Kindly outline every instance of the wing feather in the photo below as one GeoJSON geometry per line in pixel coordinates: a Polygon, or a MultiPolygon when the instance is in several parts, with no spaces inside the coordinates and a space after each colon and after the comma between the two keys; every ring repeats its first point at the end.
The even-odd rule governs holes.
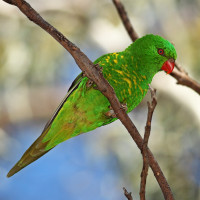
{"type": "Polygon", "coordinates": [[[43,155],[47,153],[48,151],[52,149],[52,148],[48,150],[45,150],[46,145],[47,147],[48,142],[42,142],[43,139],[48,132],[51,127],[51,125],[54,120],[62,107],[67,100],[70,95],[71,95],[73,91],[77,89],[83,77],[83,73],[79,74],[70,87],[67,94],[66,95],[63,100],[58,107],[51,118],[46,124],[42,133],[36,140],[26,151],[21,158],[9,172],[6,177],[10,177],[25,167],[39,158],[43,155]]]}

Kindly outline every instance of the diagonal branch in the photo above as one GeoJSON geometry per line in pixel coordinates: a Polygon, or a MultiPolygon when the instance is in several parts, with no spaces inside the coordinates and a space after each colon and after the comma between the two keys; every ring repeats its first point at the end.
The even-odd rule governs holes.
{"type": "MultiPolygon", "coordinates": [[[[171,75],[172,76],[177,80],[177,84],[183,85],[188,87],[195,91],[200,95],[200,84],[194,80],[183,70],[182,69],[178,63],[176,61],[175,66],[177,70],[172,72],[171,75]]],[[[113,0],[113,4],[114,3],[122,21],[130,37],[133,42],[137,39],[139,38],[137,33],[134,28],[131,24],[127,14],[122,3],[121,4],[120,0],[113,0]]]]}
{"type": "Polygon", "coordinates": [[[127,200],[133,200],[131,192],[128,192],[125,187],[123,187],[125,198],[126,196],[127,200]]]}
{"type": "MultiPolygon", "coordinates": [[[[102,93],[109,101],[111,105],[117,116],[128,131],[140,150],[142,150],[143,146],[143,140],[139,133],[137,129],[124,110],[116,96],[116,95],[113,89],[109,84],[104,78],[101,71],[98,66],[93,64],[83,52],[65,37],[57,30],[40,16],[26,1],[22,0],[3,0],[6,2],[13,5],[17,6],[29,19],[42,28],[47,32],[63,46],[73,57],[80,68],[85,74],[88,78],[95,82],[99,89],[102,93]]],[[[173,195],[165,178],[158,164],[150,150],[147,147],[147,151],[149,160],[149,164],[163,192],[165,199],[170,200],[174,200],[173,195]]]]}
{"type": "Polygon", "coordinates": [[[137,33],[133,27],[130,21],[123,5],[120,1],[121,0],[113,0],[113,2],[115,5],[117,9],[119,15],[129,35],[133,42],[140,37],[138,35],[137,33]]]}

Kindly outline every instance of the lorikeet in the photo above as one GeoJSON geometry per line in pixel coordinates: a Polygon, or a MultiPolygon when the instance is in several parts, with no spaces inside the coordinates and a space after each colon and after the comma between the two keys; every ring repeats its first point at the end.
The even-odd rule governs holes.
{"type": "MultiPolygon", "coordinates": [[[[46,125],[42,133],[34,143],[27,150],[22,157],[10,171],[7,176],[9,177],[39,158],[60,143],[68,139],[83,133],[90,131],[99,127],[110,123],[116,120],[116,118],[108,100],[102,94],[90,80],[81,73],[73,82],[68,92],[53,116],[46,125]]],[[[149,34],[137,40],[122,52],[112,53],[104,55],[97,59],[94,63],[100,65],[104,76],[114,89],[119,100],[126,107],[127,112],[129,112],[135,108],[142,100],[146,94],[153,77],[156,73],[162,70],[166,71],[167,74],[171,73],[174,67],[177,55],[174,46],[168,41],[157,35],[149,34]]]]}

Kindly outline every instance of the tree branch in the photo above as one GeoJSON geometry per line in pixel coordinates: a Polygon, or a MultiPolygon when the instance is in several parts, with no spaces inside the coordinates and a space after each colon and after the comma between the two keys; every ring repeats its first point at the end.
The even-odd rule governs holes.
{"type": "MultiPolygon", "coordinates": [[[[116,96],[116,95],[113,89],[109,84],[104,78],[102,73],[98,66],[93,64],[83,52],[65,37],[57,30],[43,19],[26,1],[22,0],[3,0],[18,7],[21,11],[23,13],[32,21],[37,24],[46,31],[64,47],[73,57],[80,68],[85,74],[88,78],[95,82],[99,89],[102,93],[109,101],[113,109],[117,116],[128,131],[136,143],[139,149],[142,150],[143,146],[143,140],[134,124],[132,122],[124,110],[116,96]]],[[[147,151],[149,160],[149,164],[163,192],[165,199],[170,200],[174,200],[173,195],[165,178],[158,164],[150,150],[147,147],[147,151]]]]}
{"type": "MultiPolygon", "coordinates": [[[[188,87],[192,89],[198,93],[199,95],[200,93],[200,84],[191,78],[180,66],[177,62],[176,63],[175,68],[176,66],[177,71],[173,70],[173,71],[170,75],[176,79],[177,80],[177,84],[183,85],[188,87]]],[[[140,37],[138,35],[137,33],[132,25],[124,8],[124,7],[120,1],[121,0],[113,0],[113,4],[114,3],[117,10],[124,25],[126,30],[127,30],[128,34],[133,42],[140,37]]]]}
{"type": "Polygon", "coordinates": [[[127,188],[123,187],[124,193],[125,197],[126,195],[127,200],[133,200],[131,192],[130,193],[125,189],[127,188]]]}
{"type": "Polygon", "coordinates": [[[152,97],[151,103],[147,102],[148,106],[148,111],[147,120],[146,124],[145,129],[144,139],[142,152],[143,160],[143,168],[141,174],[140,194],[140,200],[145,200],[145,191],[147,175],[148,175],[149,161],[147,149],[149,137],[150,137],[151,125],[151,124],[153,113],[157,104],[156,95],[156,90],[151,88],[151,86],[149,85],[151,93],[151,99],[152,97]]]}
{"type": "Polygon", "coordinates": [[[179,84],[185,86],[186,86],[192,89],[198,93],[200,96],[200,84],[196,81],[191,78],[186,71],[182,69],[178,63],[175,63],[175,65],[177,69],[178,70],[173,70],[172,74],[171,72],[171,76],[172,76],[177,80],[177,84],[179,84]]]}
{"type": "Polygon", "coordinates": [[[137,33],[133,27],[130,21],[123,5],[120,1],[121,0],[113,0],[113,2],[115,5],[117,9],[119,15],[124,25],[124,26],[133,42],[137,39],[139,38],[139,37],[137,33]]]}

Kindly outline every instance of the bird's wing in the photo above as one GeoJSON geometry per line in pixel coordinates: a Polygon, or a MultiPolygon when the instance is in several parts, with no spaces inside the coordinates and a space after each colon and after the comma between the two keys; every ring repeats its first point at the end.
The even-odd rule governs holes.
{"type": "Polygon", "coordinates": [[[68,98],[74,90],[76,90],[80,83],[83,77],[83,73],[80,73],[72,83],[68,90],[67,94],[66,95],[60,104],[57,108],[50,120],[48,121],[44,128],[43,132],[45,132],[46,128],[47,130],[49,126],[51,126],[52,123],[55,118],[62,107],[68,98]]]}
{"type": "Polygon", "coordinates": [[[60,110],[68,98],[72,93],[75,89],[76,90],[80,83],[83,77],[83,73],[81,73],[73,82],[69,89],[67,94],[66,95],[63,100],[58,107],[50,120],[46,124],[42,133],[36,140],[26,151],[21,158],[9,172],[7,175],[7,177],[9,177],[13,175],[31,163],[39,158],[50,150],[52,149],[46,150],[45,149],[45,148],[48,142],[42,142],[43,138],[45,137],[48,132],[50,128],[52,123],[60,110]]]}

